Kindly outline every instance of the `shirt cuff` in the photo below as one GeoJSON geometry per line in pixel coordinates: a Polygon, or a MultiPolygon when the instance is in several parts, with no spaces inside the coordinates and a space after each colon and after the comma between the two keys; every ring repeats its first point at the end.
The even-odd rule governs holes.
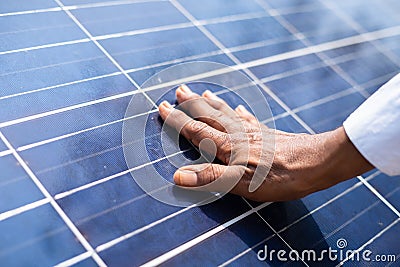
{"type": "Polygon", "coordinates": [[[349,116],[343,124],[346,133],[351,141],[358,150],[371,164],[384,173],[391,176],[400,174],[400,75],[397,75],[369,98],[349,116]]]}

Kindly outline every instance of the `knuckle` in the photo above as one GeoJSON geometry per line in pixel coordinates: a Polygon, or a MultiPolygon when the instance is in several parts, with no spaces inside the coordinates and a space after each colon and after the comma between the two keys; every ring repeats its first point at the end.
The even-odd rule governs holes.
{"type": "Polygon", "coordinates": [[[217,170],[216,170],[214,165],[212,164],[211,164],[208,166],[202,171],[198,173],[198,177],[201,182],[199,183],[203,184],[207,184],[212,182],[219,177],[215,176],[217,175],[217,170]]]}
{"type": "Polygon", "coordinates": [[[227,152],[231,150],[231,143],[230,138],[228,134],[223,134],[219,136],[218,141],[218,145],[222,152],[227,152]]]}
{"type": "Polygon", "coordinates": [[[231,142],[229,136],[230,135],[224,134],[217,140],[217,155],[219,159],[226,163],[230,162],[231,153],[232,149],[231,142]]]}
{"type": "Polygon", "coordinates": [[[215,165],[211,164],[209,169],[209,176],[211,179],[210,183],[211,182],[214,180],[218,179],[221,174],[221,167],[219,165],[215,165]]]}
{"type": "Polygon", "coordinates": [[[207,126],[207,125],[199,121],[194,120],[190,120],[187,124],[187,129],[188,129],[190,133],[194,133],[194,134],[202,132],[207,126]]]}

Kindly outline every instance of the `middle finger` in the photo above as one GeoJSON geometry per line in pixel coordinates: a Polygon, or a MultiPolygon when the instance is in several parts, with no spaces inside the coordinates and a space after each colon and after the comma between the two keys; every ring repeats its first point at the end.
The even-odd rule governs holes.
{"type": "Polygon", "coordinates": [[[220,131],[226,132],[230,132],[238,129],[234,129],[237,126],[231,116],[225,113],[220,110],[216,109],[211,105],[208,102],[205,98],[193,92],[185,85],[181,85],[176,91],[176,95],[181,108],[191,116],[197,119],[206,123],[212,127],[220,131]]]}

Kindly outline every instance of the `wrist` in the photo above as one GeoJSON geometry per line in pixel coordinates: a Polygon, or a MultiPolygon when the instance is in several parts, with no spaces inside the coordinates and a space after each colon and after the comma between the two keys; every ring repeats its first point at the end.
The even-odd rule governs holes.
{"type": "Polygon", "coordinates": [[[324,175],[320,178],[325,182],[323,184],[325,188],[329,187],[338,183],[360,175],[374,168],[362,155],[353,144],[347,135],[343,127],[340,127],[335,130],[330,132],[324,133],[322,144],[322,152],[323,156],[319,166],[325,170],[321,173],[324,175]]]}

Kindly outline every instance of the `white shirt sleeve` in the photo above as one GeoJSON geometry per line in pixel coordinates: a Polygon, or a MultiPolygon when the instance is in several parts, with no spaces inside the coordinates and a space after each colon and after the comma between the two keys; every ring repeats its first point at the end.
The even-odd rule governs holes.
{"type": "Polygon", "coordinates": [[[400,73],[392,79],[384,85],[370,97],[347,118],[343,124],[345,130],[349,138],[362,155],[375,167],[387,175],[400,175],[400,73]]]}

